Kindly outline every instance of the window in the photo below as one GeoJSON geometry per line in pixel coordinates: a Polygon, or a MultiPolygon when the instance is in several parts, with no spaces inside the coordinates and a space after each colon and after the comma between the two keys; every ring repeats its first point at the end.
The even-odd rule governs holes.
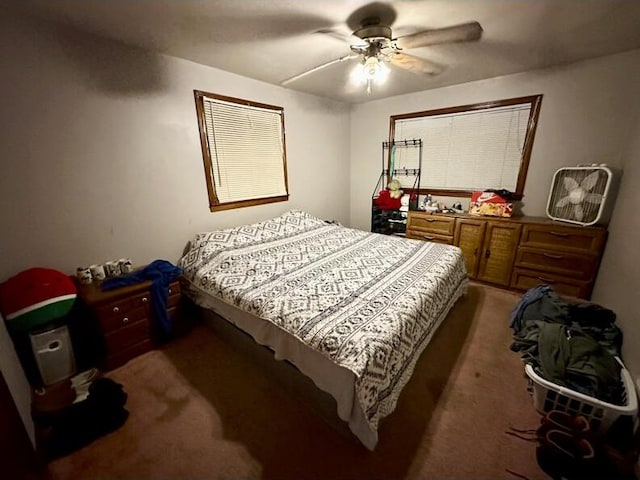
{"type": "MultiPolygon", "coordinates": [[[[542,95],[391,116],[391,140],[423,139],[423,147],[420,193],[430,193],[453,196],[470,196],[472,191],[491,189],[504,189],[514,192],[521,198],[523,192],[542,95]]],[[[403,149],[393,151],[395,168],[417,168],[415,157],[403,159],[403,149]]]]}
{"type": "Polygon", "coordinates": [[[211,211],[223,210],[288,200],[288,196],[283,108],[194,90],[210,208],[211,211]]]}

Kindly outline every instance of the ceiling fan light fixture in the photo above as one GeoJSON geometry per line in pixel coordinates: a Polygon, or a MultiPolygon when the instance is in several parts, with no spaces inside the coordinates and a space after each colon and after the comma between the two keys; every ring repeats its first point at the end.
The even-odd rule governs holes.
{"type": "Polygon", "coordinates": [[[373,83],[382,84],[386,81],[390,71],[384,61],[377,56],[370,56],[356,66],[352,73],[353,78],[359,83],[367,84],[367,93],[370,94],[373,83]]]}

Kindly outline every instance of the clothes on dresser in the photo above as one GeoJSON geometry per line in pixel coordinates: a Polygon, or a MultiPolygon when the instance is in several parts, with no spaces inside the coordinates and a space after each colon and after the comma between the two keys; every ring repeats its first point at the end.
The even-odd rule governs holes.
{"type": "Polygon", "coordinates": [[[169,286],[178,276],[182,274],[182,269],[174,265],[168,261],[159,259],[152,262],[144,268],[129,274],[107,279],[102,283],[101,288],[104,291],[111,290],[122,287],[145,281],[152,281],[151,290],[151,302],[154,313],[163,331],[166,335],[170,335],[172,330],[171,320],[167,312],[167,303],[169,286]]]}

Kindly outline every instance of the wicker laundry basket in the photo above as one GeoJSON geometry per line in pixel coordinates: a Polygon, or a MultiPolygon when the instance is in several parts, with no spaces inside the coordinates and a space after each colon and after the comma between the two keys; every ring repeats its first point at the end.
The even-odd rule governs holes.
{"type": "Polygon", "coordinates": [[[556,384],[543,378],[535,372],[534,368],[530,364],[525,364],[525,372],[529,379],[531,393],[533,397],[534,407],[541,413],[545,413],[551,410],[559,410],[574,414],[579,414],[587,418],[590,422],[592,430],[601,433],[605,433],[619,417],[626,416],[632,417],[634,432],[638,425],[638,402],[633,382],[631,376],[620,359],[616,357],[621,366],[621,381],[624,387],[623,400],[625,405],[616,405],[599,400],[595,398],[556,384]]]}

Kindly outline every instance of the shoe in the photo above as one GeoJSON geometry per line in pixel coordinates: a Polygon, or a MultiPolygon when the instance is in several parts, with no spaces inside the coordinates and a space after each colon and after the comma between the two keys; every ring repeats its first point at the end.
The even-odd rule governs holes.
{"type": "Polygon", "coordinates": [[[537,460],[541,468],[554,479],[562,478],[575,479],[592,478],[595,464],[595,451],[591,443],[586,438],[578,438],[564,430],[548,430],[540,440],[536,453],[537,460]]]}
{"type": "Polygon", "coordinates": [[[73,387],[77,387],[81,385],[87,385],[94,381],[98,377],[100,372],[97,368],[92,368],[78,374],[71,378],[71,382],[73,387]]]}

